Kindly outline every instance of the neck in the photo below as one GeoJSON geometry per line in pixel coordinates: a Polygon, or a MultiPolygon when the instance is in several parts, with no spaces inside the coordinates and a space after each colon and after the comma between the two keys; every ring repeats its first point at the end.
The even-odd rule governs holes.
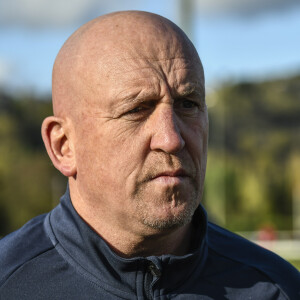
{"type": "MultiPolygon", "coordinates": [[[[153,233],[150,235],[139,235],[131,236],[131,234],[125,234],[124,238],[120,238],[120,233],[118,236],[119,238],[113,241],[112,239],[106,241],[114,252],[118,254],[119,256],[128,258],[133,257],[161,256],[162,255],[168,254],[180,256],[187,254],[190,248],[192,236],[192,225],[188,224],[179,228],[153,233]]],[[[98,234],[103,237],[102,233],[98,234]]]]}
{"type": "Polygon", "coordinates": [[[70,189],[70,193],[73,206],[82,219],[96,232],[103,238],[114,252],[120,256],[128,258],[133,257],[160,256],[166,254],[181,256],[187,254],[190,248],[192,239],[192,224],[190,223],[183,226],[166,229],[157,229],[148,227],[147,225],[141,224],[137,226],[138,230],[132,230],[134,226],[122,226],[122,222],[115,222],[111,221],[119,218],[106,218],[106,213],[102,214],[104,209],[98,209],[95,207],[88,207],[76,193],[72,193],[72,189],[70,189]]]}

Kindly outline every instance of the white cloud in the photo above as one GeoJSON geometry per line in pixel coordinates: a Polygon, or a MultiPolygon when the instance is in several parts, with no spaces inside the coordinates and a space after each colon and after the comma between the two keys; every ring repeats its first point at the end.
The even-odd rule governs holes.
{"type": "Polygon", "coordinates": [[[300,4],[299,0],[195,0],[194,2],[197,9],[198,13],[206,15],[227,14],[247,15],[252,14],[260,13],[270,11],[274,11],[286,8],[290,8],[291,6],[300,4]]]}
{"type": "Polygon", "coordinates": [[[3,85],[4,85],[9,81],[12,76],[11,76],[13,72],[13,65],[8,62],[7,60],[0,58],[0,86],[3,85]]]}
{"type": "Polygon", "coordinates": [[[93,0],[21,0],[0,0],[0,22],[5,25],[42,26],[55,26],[71,25],[83,19],[86,14],[88,14],[90,9],[99,1],[93,0]]]}
{"type": "MultiPolygon", "coordinates": [[[[118,10],[135,9],[149,10],[158,13],[165,7],[173,8],[181,1],[183,1],[183,5],[187,2],[192,0],[152,0],[151,3],[147,0],[67,0],[0,0],[0,24],[8,26],[17,25],[31,27],[52,27],[71,26],[79,24],[99,15],[112,11],[118,10]]],[[[251,14],[259,12],[280,9],[290,6],[294,4],[299,4],[299,0],[194,0],[194,5],[197,13],[205,15],[226,14],[230,13],[241,14],[251,14]]]]}
{"type": "Polygon", "coordinates": [[[112,0],[108,1],[104,0],[0,0],[0,24],[12,26],[17,25],[31,27],[53,27],[72,26],[90,19],[99,15],[113,11],[131,9],[132,6],[137,5],[141,5],[142,1],[134,0],[120,1],[112,0]]]}

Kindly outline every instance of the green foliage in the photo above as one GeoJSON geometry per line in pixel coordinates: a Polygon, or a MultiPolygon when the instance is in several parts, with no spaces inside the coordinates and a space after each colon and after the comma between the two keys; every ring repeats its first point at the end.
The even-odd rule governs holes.
{"type": "Polygon", "coordinates": [[[298,162],[300,157],[300,76],[289,79],[258,83],[242,83],[234,85],[225,85],[212,95],[208,95],[208,99],[210,122],[210,145],[205,200],[206,206],[215,216],[220,215],[219,207],[221,207],[223,217],[217,220],[233,230],[254,230],[262,224],[268,222],[274,225],[277,229],[288,230],[292,229],[292,218],[293,192],[299,184],[299,166],[298,162]],[[219,179],[219,186],[222,191],[222,199],[215,200],[216,186],[210,186],[211,177],[218,172],[223,174],[219,179]]]}
{"type": "Polygon", "coordinates": [[[40,132],[40,126],[42,121],[45,116],[52,114],[50,101],[41,101],[29,98],[25,99],[13,99],[3,94],[0,98],[0,211],[0,236],[12,231],[20,227],[28,220],[37,215],[50,210],[53,206],[53,194],[51,182],[57,175],[44,149],[40,132]]]}

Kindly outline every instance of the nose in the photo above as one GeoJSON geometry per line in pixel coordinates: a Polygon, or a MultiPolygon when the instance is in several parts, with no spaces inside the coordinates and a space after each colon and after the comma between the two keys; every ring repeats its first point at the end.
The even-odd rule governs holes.
{"type": "Polygon", "coordinates": [[[152,121],[150,125],[151,127],[151,139],[150,146],[151,150],[162,151],[168,153],[176,153],[183,149],[185,142],[181,134],[177,118],[173,110],[172,105],[166,104],[161,104],[160,107],[157,107],[153,115],[152,121]]]}

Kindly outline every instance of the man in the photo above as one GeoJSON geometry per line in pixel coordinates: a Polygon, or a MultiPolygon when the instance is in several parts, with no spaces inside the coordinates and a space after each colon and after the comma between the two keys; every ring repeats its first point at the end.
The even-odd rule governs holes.
{"type": "Polygon", "coordinates": [[[54,115],[45,119],[42,126],[42,135],[48,153],[55,167],[68,178],[68,187],[60,205],[48,214],[35,218],[19,230],[1,241],[0,252],[0,299],[300,299],[300,277],[298,271],[275,255],[208,222],[204,210],[200,205],[206,166],[208,130],[208,120],[204,94],[204,77],[202,65],[193,45],[178,27],[162,17],[144,12],[129,11],[110,14],[91,21],[75,32],[60,50],[53,68],[53,103],[54,115]]]}

